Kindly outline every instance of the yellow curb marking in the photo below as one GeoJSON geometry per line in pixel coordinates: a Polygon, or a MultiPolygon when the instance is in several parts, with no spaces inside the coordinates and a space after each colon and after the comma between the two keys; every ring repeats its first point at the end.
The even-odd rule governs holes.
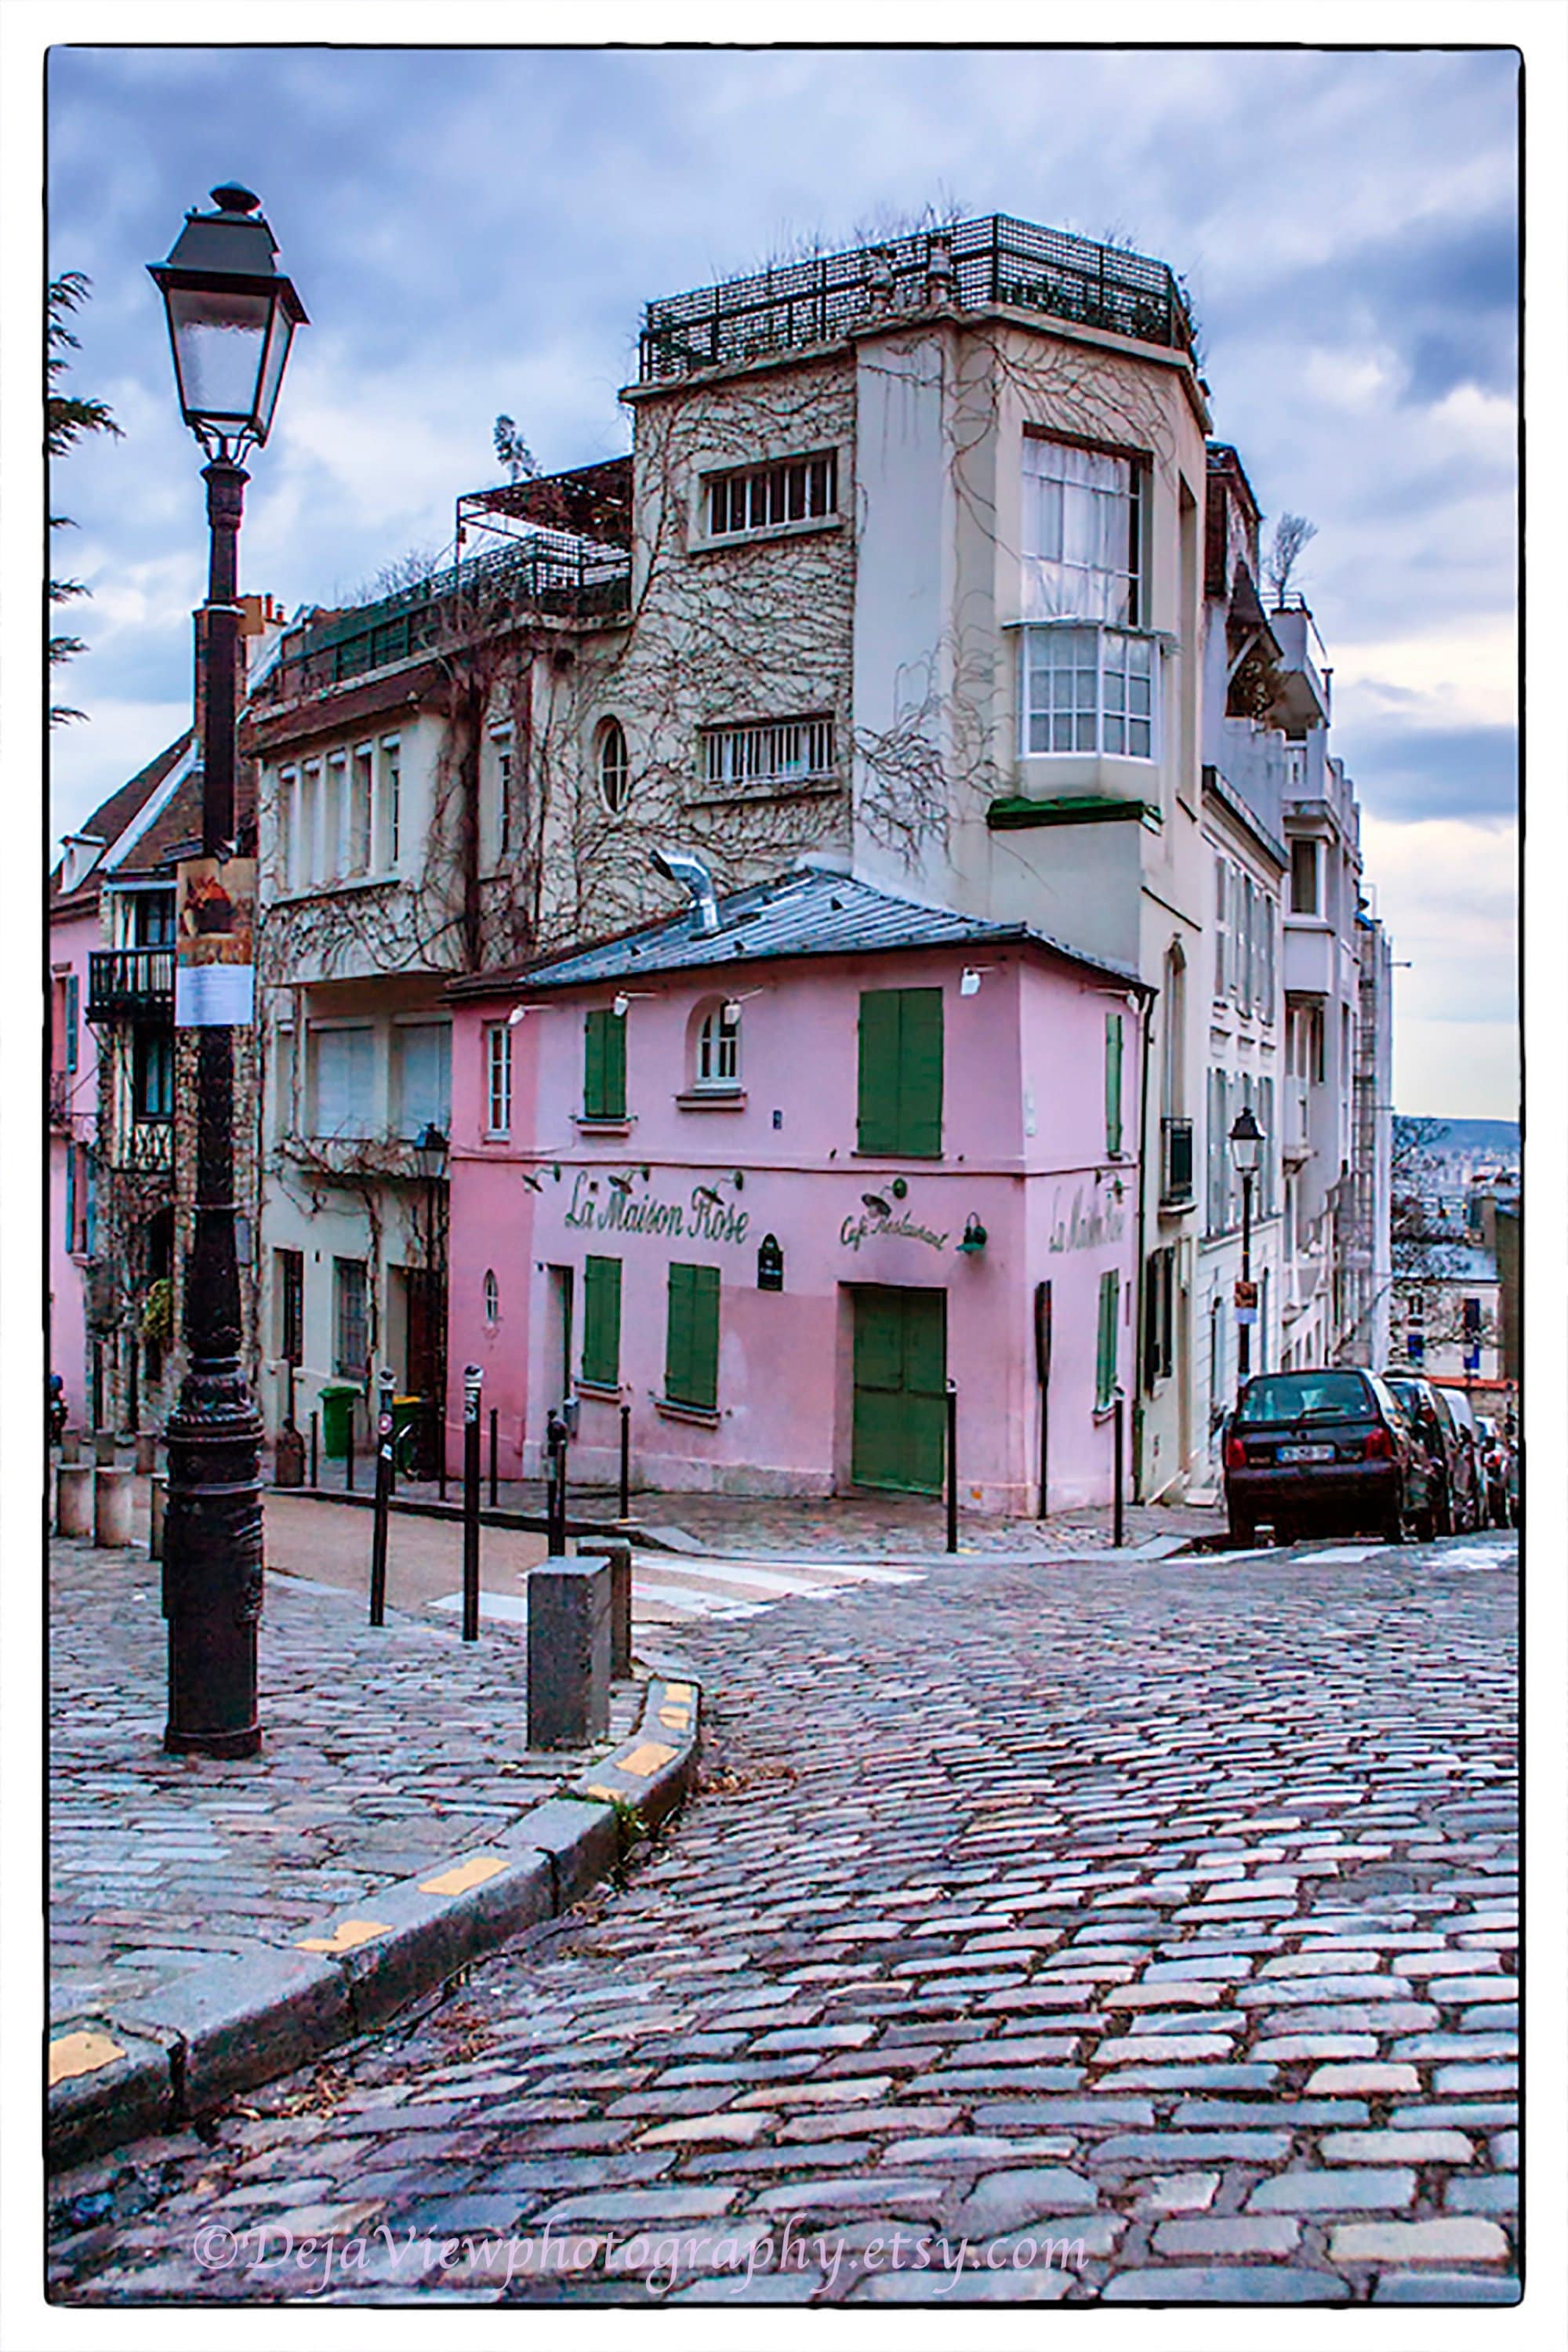
{"type": "Polygon", "coordinates": [[[360,1946],[388,1931],[389,1923],[351,1918],[342,1922],[331,1937],[300,1938],[295,1948],[307,1951],[337,1955],[360,1946]]]}
{"type": "Polygon", "coordinates": [[[671,1702],[688,1702],[693,1697],[693,1686],[687,1683],[671,1682],[665,1685],[665,1700],[671,1702]]]}
{"type": "Polygon", "coordinates": [[[655,1741],[648,1741],[641,1744],[627,1755],[612,1759],[616,1769],[635,1778],[646,1778],[673,1759],[679,1751],[675,1748],[655,1741]]]}
{"type": "Polygon", "coordinates": [[[664,1706],[659,1709],[658,1721],[668,1728],[683,1731],[690,1727],[690,1712],[689,1707],[683,1705],[664,1706]]]}
{"type": "Polygon", "coordinates": [[[612,1803],[624,1800],[625,1791],[609,1789],[598,1784],[584,1784],[583,1794],[598,1801],[612,1803]]]}
{"type": "Polygon", "coordinates": [[[51,2042],[49,2049],[48,2080],[51,2084],[99,2070],[124,2053],[123,2048],[106,2034],[89,2032],[75,2032],[65,2035],[51,2042]]]}
{"type": "Polygon", "coordinates": [[[430,1879],[420,1883],[420,1891],[441,1895],[457,1895],[492,1878],[507,1867],[507,1860],[503,1856],[480,1854],[473,1856],[430,1879]]]}

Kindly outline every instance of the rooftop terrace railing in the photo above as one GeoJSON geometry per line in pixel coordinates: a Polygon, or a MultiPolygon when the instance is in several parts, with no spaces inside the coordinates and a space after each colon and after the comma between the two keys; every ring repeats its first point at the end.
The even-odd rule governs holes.
{"type": "Polygon", "coordinates": [[[310,624],[283,641],[279,659],[251,696],[253,704],[281,701],[326,689],[452,643],[468,630],[490,626],[515,616],[614,619],[630,607],[631,552],[558,532],[539,530],[518,546],[466,560],[384,599],[310,624]]]}
{"type": "Polygon", "coordinates": [[[998,215],[783,265],[727,283],[649,302],[640,341],[639,380],[645,383],[678,379],[695,372],[830,341],[879,319],[921,310],[941,298],[963,309],[1005,304],[1184,352],[1194,345],[1194,323],[1184,294],[1169,266],[1150,257],[998,215]]]}

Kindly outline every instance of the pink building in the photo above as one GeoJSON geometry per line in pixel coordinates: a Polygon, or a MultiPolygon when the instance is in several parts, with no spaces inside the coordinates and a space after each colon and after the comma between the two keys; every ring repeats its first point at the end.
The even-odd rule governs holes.
{"type": "Polygon", "coordinates": [[[101,943],[96,887],[66,893],[57,878],[50,907],[50,1049],[48,1080],[48,1215],[49,1369],[62,1377],[71,1423],[83,1426],[89,1419],[86,1274],[94,1241],[98,1087],[97,1043],[86,1021],[90,952],[101,943]]]}
{"type": "Polygon", "coordinates": [[[809,868],[715,903],[691,862],[692,912],[535,968],[454,982],[449,1360],[456,1421],[465,1361],[484,1368],[484,1410],[499,1409],[504,1471],[539,1472],[548,1412],[574,1395],[581,1405],[574,1479],[613,1484],[625,1406],[636,1485],[807,1496],[866,1487],[936,1494],[943,1482],[947,1383],[958,1388],[961,1496],[966,1509],[1027,1514],[1039,1509],[1042,1456],[1050,1509],[1110,1499],[1114,1391],[1131,1388],[1136,1294],[1142,986],[1132,974],[1028,931],[931,908],[834,872],[809,868]]]}

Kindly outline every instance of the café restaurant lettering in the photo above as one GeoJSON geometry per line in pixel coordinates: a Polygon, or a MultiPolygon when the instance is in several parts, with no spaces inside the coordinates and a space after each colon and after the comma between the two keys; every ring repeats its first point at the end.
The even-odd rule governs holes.
{"type": "Polygon", "coordinates": [[[1125,1213],[1119,1202],[1085,1210],[1081,1192],[1075,1192],[1070,1215],[1065,1218],[1054,1213],[1047,1245],[1051,1254],[1069,1253],[1121,1240],[1125,1231],[1125,1213]]]}
{"type": "Polygon", "coordinates": [[[949,1236],[915,1223],[907,1211],[895,1219],[877,1212],[868,1212],[859,1216],[846,1216],[840,1227],[840,1243],[858,1251],[864,1240],[888,1236],[915,1239],[939,1251],[946,1247],[949,1236]]]}

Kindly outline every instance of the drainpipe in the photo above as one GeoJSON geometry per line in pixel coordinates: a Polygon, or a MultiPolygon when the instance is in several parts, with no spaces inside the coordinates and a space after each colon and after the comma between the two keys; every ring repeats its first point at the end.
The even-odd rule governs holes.
{"type": "Polygon", "coordinates": [[[1143,1431],[1146,1364],[1144,1345],[1145,1274],[1145,1225],[1150,1151],[1148,1128],[1150,1024],[1156,993],[1152,992],[1142,998],[1140,1025],[1140,1147],[1137,1199],[1137,1251],[1135,1273],[1133,1421],[1132,1439],[1134,1499],[1145,1500],[1145,1467],[1143,1458],[1143,1431]]]}

